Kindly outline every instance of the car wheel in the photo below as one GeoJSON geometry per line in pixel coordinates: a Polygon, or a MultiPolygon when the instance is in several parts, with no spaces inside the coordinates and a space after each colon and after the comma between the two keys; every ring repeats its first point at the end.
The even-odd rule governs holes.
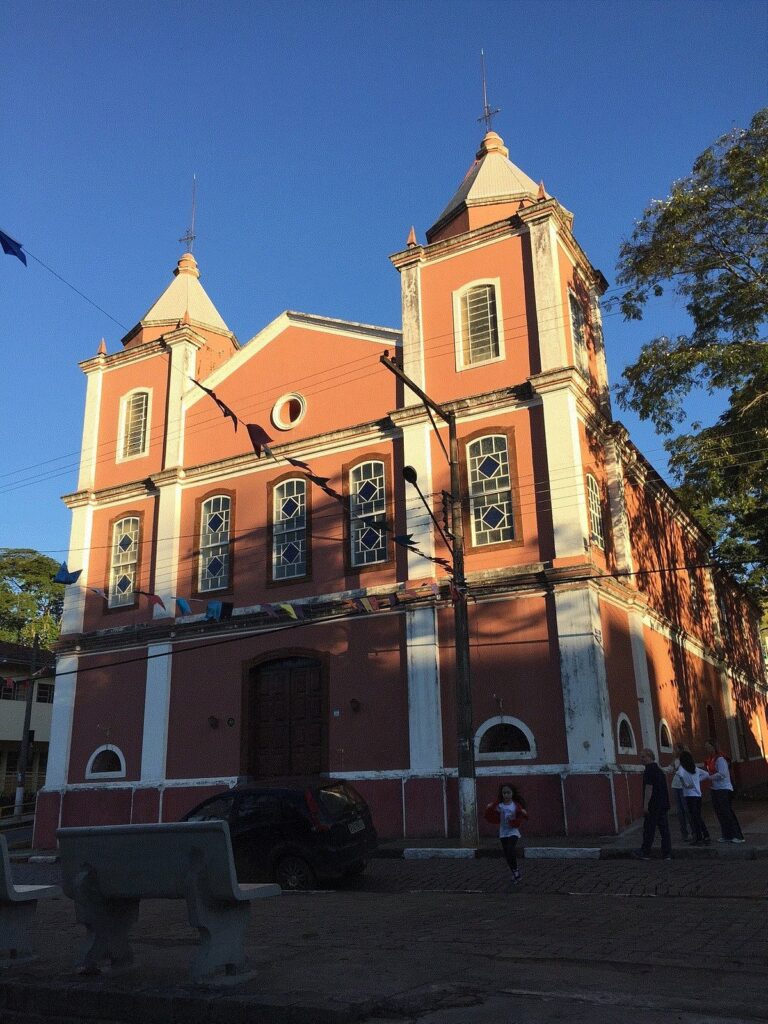
{"type": "Polygon", "coordinates": [[[315,872],[309,863],[302,858],[294,855],[287,855],[280,859],[275,868],[275,880],[284,890],[304,890],[313,888],[316,882],[315,872]]]}
{"type": "Polygon", "coordinates": [[[353,878],[361,876],[365,871],[367,867],[367,861],[360,861],[353,864],[345,870],[344,877],[349,878],[353,878]]]}

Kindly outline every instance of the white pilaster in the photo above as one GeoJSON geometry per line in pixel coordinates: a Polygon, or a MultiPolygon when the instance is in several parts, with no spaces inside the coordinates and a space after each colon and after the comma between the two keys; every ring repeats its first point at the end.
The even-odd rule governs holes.
{"type": "Polygon", "coordinates": [[[141,782],[149,784],[158,784],[165,780],[172,663],[172,645],[167,643],[149,645],[147,665],[141,769],[141,782]]]}
{"type": "Polygon", "coordinates": [[[548,473],[556,557],[583,556],[588,547],[587,505],[579,433],[579,423],[575,396],[566,386],[558,389],[540,392],[544,419],[548,473]]]}
{"type": "MultiPolygon", "coordinates": [[[[407,426],[403,430],[403,451],[404,465],[410,465],[417,471],[419,488],[429,502],[433,490],[431,460],[431,443],[433,432],[431,424],[416,424],[407,426]]],[[[430,518],[414,487],[406,483],[404,493],[406,508],[406,532],[412,534],[415,545],[427,555],[434,556],[434,528],[430,518]]],[[[412,579],[434,576],[435,565],[415,553],[408,552],[408,577],[412,579]]]]}
{"type": "Polygon", "coordinates": [[[541,367],[542,372],[568,365],[561,279],[558,258],[558,240],[552,220],[548,218],[529,223],[532,256],[535,300],[541,367]]]}
{"type": "Polygon", "coordinates": [[[442,727],[436,609],[431,607],[413,609],[406,612],[409,727],[410,770],[435,770],[443,767],[442,727]]]}
{"type": "Polygon", "coordinates": [[[93,505],[83,504],[73,508],[70,532],[70,542],[68,560],[68,567],[70,571],[82,570],[76,585],[68,586],[65,590],[61,629],[63,635],[83,632],[86,589],[89,583],[89,568],[93,519],[93,505]]]}
{"type": "Polygon", "coordinates": [[[46,780],[46,789],[60,789],[66,785],[68,772],[76,690],[78,663],[78,655],[65,655],[57,658],[53,708],[46,780]]]}
{"type": "Polygon", "coordinates": [[[164,601],[165,611],[158,605],[153,605],[153,618],[164,618],[173,614],[172,598],[177,594],[178,568],[178,554],[180,542],[182,496],[182,488],[179,482],[162,483],[159,487],[156,552],[156,567],[154,591],[164,601]]]}
{"type": "Polygon", "coordinates": [[[170,355],[170,370],[168,384],[168,395],[165,428],[165,456],[163,469],[181,465],[184,457],[184,438],[186,407],[183,400],[187,393],[193,393],[190,378],[196,376],[196,359],[197,349],[201,347],[201,343],[193,339],[189,330],[182,328],[179,332],[167,336],[166,345],[170,355]]]}
{"type": "Polygon", "coordinates": [[[628,616],[632,657],[639,716],[642,734],[640,746],[649,748],[658,756],[657,734],[646,652],[644,626],[642,614],[636,611],[631,611],[628,616]]]}
{"type": "Polygon", "coordinates": [[[96,364],[87,370],[87,382],[78,485],[80,491],[94,488],[99,447],[98,443],[105,356],[100,355],[96,364]]]}
{"type": "Polygon", "coordinates": [[[736,718],[737,710],[733,695],[732,685],[728,673],[724,668],[718,671],[721,687],[723,706],[725,712],[731,753],[732,758],[737,759],[741,756],[741,747],[739,742],[736,718]]]}
{"type": "Polygon", "coordinates": [[[604,445],[608,499],[612,530],[613,546],[617,569],[622,572],[634,573],[634,567],[624,491],[624,476],[616,439],[608,438],[604,445]]]}
{"type": "MultiPolygon", "coordinates": [[[[402,348],[403,370],[417,386],[426,392],[426,382],[422,325],[420,264],[415,262],[401,268],[402,340],[402,348]]],[[[404,390],[403,404],[407,406],[419,404],[420,400],[407,386],[404,390]]]]}
{"type": "Polygon", "coordinates": [[[616,761],[597,594],[588,588],[556,592],[555,598],[564,709],[569,763],[572,768],[598,768],[616,761]]]}

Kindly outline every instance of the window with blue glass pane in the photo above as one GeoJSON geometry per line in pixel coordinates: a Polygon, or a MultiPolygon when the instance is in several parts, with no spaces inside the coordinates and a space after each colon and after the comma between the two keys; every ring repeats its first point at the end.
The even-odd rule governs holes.
{"type": "Polygon", "coordinates": [[[513,540],[515,536],[508,448],[506,435],[490,435],[477,439],[468,445],[467,454],[472,541],[475,546],[483,546],[513,540]]]}
{"type": "Polygon", "coordinates": [[[272,577],[274,581],[299,578],[307,574],[307,529],[306,480],[302,478],[293,478],[280,483],[273,491],[273,530],[272,577]]]}
{"type": "Polygon", "coordinates": [[[382,461],[369,461],[352,468],[349,479],[351,559],[353,566],[360,566],[379,563],[387,560],[387,535],[383,525],[386,519],[385,467],[382,461]]]}
{"type": "Polygon", "coordinates": [[[201,593],[228,589],[230,585],[231,498],[226,495],[217,495],[205,500],[201,509],[199,570],[198,589],[201,593]]]}
{"type": "Polygon", "coordinates": [[[112,536],[112,546],[108,603],[110,608],[129,606],[135,604],[135,592],[137,588],[137,572],[139,549],[139,517],[127,517],[114,524],[112,536]]]}

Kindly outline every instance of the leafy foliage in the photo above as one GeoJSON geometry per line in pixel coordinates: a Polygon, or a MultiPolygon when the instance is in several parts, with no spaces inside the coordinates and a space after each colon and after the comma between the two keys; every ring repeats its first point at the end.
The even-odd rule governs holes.
{"type": "Polygon", "coordinates": [[[32,549],[20,549],[0,548],[0,639],[16,643],[30,643],[37,632],[42,647],[49,647],[59,635],[64,593],[64,586],[53,582],[53,577],[60,566],[55,560],[32,549]]]}
{"type": "Polygon", "coordinates": [[[766,511],[766,468],[768,464],[768,346],[764,332],[768,316],[768,110],[757,112],[747,130],[735,130],[719,139],[695,160],[691,174],[674,184],[668,198],[651,203],[619,252],[618,282],[626,288],[619,302],[627,319],[641,319],[646,302],[670,288],[684,299],[692,324],[691,333],[674,338],[658,337],[644,345],[638,359],[624,370],[617,398],[669,437],[666,444],[682,498],[717,540],[717,554],[745,581],[768,600],[768,515],[766,511]],[[694,389],[727,395],[727,410],[710,426],[693,423],[685,433],[672,436],[686,417],[685,400],[694,389]]]}

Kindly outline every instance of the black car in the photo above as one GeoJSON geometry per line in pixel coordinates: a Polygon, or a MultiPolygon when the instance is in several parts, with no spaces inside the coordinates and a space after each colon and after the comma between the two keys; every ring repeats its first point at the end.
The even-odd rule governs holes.
{"type": "Polygon", "coordinates": [[[367,859],[378,843],[368,804],[349,783],[339,780],[316,780],[308,783],[280,782],[261,783],[234,789],[208,799],[186,814],[183,821],[224,820],[229,824],[238,878],[242,881],[274,880],[285,889],[306,889],[314,886],[318,878],[335,879],[359,875],[365,870],[367,859]]]}

